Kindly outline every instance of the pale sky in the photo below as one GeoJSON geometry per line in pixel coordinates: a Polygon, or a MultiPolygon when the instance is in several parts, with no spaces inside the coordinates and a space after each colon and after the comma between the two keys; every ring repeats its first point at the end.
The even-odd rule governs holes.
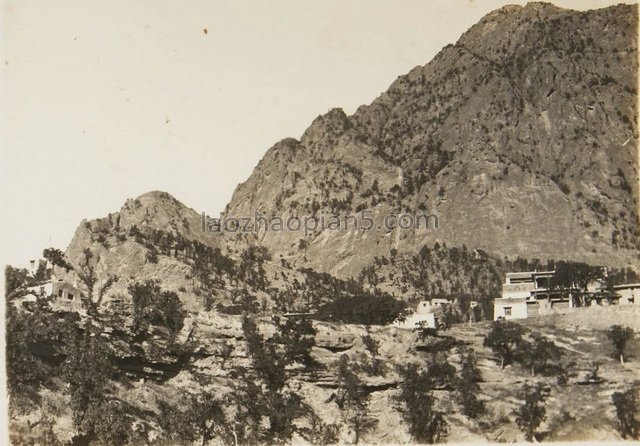
{"type": "MultiPolygon", "coordinates": [[[[481,0],[451,1],[318,1],[290,0],[286,1],[32,0],[1,1],[0,78],[1,147],[0,174],[2,197],[0,261],[20,265],[50,246],[65,249],[81,219],[101,217],[120,209],[125,200],[151,190],[164,190],[198,211],[216,215],[224,208],[237,184],[245,180],[266,150],[281,138],[299,136],[315,117],[337,106],[352,114],[360,104],[370,103],[400,75],[428,62],[445,44],[453,43],[485,14],[508,3],[525,4],[518,1],[481,0]]],[[[560,6],[583,10],[621,2],[576,0],[554,2],[560,6]]]]}

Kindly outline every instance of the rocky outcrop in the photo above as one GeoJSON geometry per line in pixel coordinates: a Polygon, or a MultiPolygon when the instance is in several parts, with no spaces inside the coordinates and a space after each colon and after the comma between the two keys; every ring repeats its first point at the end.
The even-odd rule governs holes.
{"type": "MultiPolygon", "coordinates": [[[[316,214],[321,211],[341,215],[369,208],[377,221],[390,212],[427,210],[439,215],[440,229],[423,231],[316,231],[308,235],[297,232],[269,232],[243,237],[240,243],[260,243],[297,265],[306,265],[343,276],[356,275],[375,255],[385,254],[392,248],[408,253],[436,239],[451,245],[479,248],[503,255],[568,259],[607,264],[636,264],[638,248],[637,91],[637,6],[623,5],[585,12],[572,11],[541,3],[531,3],[524,7],[508,6],[489,14],[462,36],[456,44],[445,47],[431,62],[400,77],[375,101],[349,116],[337,108],[316,119],[300,138],[283,140],[268,151],[249,179],[238,187],[225,213],[230,216],[253,216],[255,210],[281,217],[316,214]],[[307,248],[299,250],[303,238],[307,248]]],[[[238,236],[228,238],[238,244],[238,236]]]]}

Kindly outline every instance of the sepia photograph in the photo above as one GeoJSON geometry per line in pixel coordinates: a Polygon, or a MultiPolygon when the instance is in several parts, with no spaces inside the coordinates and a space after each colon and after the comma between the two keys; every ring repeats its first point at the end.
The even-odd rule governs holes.
{"type": "Polygon", "coordinates": [[[0,0],[0,250],[6,302],[1,306],[0,444],[19,446],[169,446],[507,444],[550,443],[636,443],[640,440],[640,205],[638,93],[638,3],[616,0],[446,0],[188,0],[0,0]]]}

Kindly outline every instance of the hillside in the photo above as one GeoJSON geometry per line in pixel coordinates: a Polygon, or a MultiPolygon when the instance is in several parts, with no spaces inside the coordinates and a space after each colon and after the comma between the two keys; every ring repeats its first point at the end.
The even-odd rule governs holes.
{"type": "MultiPolygon", "coordinates": [[[[545,413],[528,437],[540,441],[610,441],[623,439],[613,395],[636,395],[640,388],[640,304],[616,306],[610,296],[587,308],[553,307],[554,313],[513,322],[493,321],[493,301],[499,294],[507,271],[557,270],[550,286],[572,291],[599,278],[609,292],[614,284],[640,282],[640,244],[637,105],[637,6],[623,5],[580,13],[541,3],[506,7],[490,13],[428,63],[398,78],[384,94],[349,116],[337,108],[315,119],[301,137],[277,142],[236,190],[222,217],[235,218],[341,217],[367,212],[377,225],[388,215],[429,213],[439,224],[419,229],[331,229],[210,232],[200,213],[165,192],[154,191],[129,200],[105,217],[81,222],[65,252],[47,248],[38,272],[6,267],[7,361],[11,441],[17,445],[103,445],[386,444],[525,440],[521,412],[531,384],[545,413]],[[437,309],[438,328],[407,330],[395,326],[421,302],[438,298],[452,302],[437,309]],[[607,333],[615,324],[626,343],[618,353],[607,333]],[[511,337],[499,346],[504,330],[511,337]]],[[[626,407],[638,408],[637,398],[626,407]]]]}
{"type": "MultiPolygon", "coordinates": [[[[486,16],[455,43],[446,47],[430,62],[397,79],[384,94],[349,117],[337,108],[317,118],[298,140],[286,138],[269,149],[248,180],[238,186],[225,212],[228,217],[254,216],[255,210],[277,216],[354,213],[368,208],[377,221],[390,212],[427,210],[440,216],[439,230],[398,231],[317,231],[307,237],[297,232],[270,232],[244,236],[240,242],[260,243],[294,263],[345,276],[354,276],[377,255],[385,254],[391,249],[415,253],[416,247],[438,240],[452,246],[478,248],[508,256],[571,259],[606,264],[637,264],[638,237],[637,78],[637,7],[624,5],[583,12],[567,10],[543,3],[531,3],[524,7],[506,6],[486,16]],[[299,251],[300,238],[304,238],[308,247],[303,258],[299,251]]],[[[228,235],[235,242],[239,235],[228,235]]]]}
{"type": "MultiPolygon", "coordinates": [[[[613,323],[621,323],[640,330],[638,307],[581,308],[569,316],[541,317],[523,321],[527,337],[538,334],[550,339],[560,350],[560,361],[532,377],[527,367],[515,362],[501,371],[499,360],[482,342],[490,327],[489,323],[455,325],[447,331],[421,339],[410,331],[384,327],[313,322],[315,333],[311,354],[311,366],[295,362],[285,368],[286,391],[293,391],[307,408],[297,415],[299,427],[313,423],[313,436],[302,435],[304,429],[296,430],[292,441],[325,445],[321,435],[330,426],[336,426],[333,441],[353,443],[354,435],[348,412],[337,399],[344,385],[340,378],[339,363],[348,358],[367,399],[366,416],[376,422],[362,429],[360,440],[368,444],[406,443],[413,441],[402,415],[403,405],[397,400],[403,381],[398,368],[412,364],[452,368],[432,390],[436,409],[445,413],[449,428],[444,440],[448,442],[490,441],[499,442],[524,441],[515,421],[515,411],[521,403],[518,394],[525,384],[538,383],[546,389],[546,418],[538,430],[538,439],[549,441],[590,440],[612,441],[621,439],[617,431],[615,412],[610,400],[612,393],[638,387],[640,344],[635,340],[628,345],[628,360],[623,366],[612,355],[612,347],[604,332],[613,323]],[[478,397],[487,407],[477,419],[462,416],[457,383],[452,379],[460,373],[459,352],[462,347],[474,350],[480,376],[478,397]],[[367,346],[366,337],[373,339],[378,345],[373,353],[367,346]],[[589,380],[596,364],[598,378],[589,380]]],[[[250,374],[253,366],[240,317],[201,312],[188,318],[174,341],[167,342],[163,330],[156,328],[143,344],[137,344],[127,324],[103,321],[100,329],[103,346],[114,358],[115,371],[101,392],[108,405],[102,410],[107,418],[97,426],[99,435],[113,435],[113,444],[141,444],[168,441],[172,444],[190,444],[187,428],[194,410],[204,410],[199,398],[205,396],[221,401],[239,391],[242,396],[243,369],[250,374]],[[123,426],[135,426],[134,430],[121,431],[123,426]]],[[[44,384],[31,398],[37,398],[40,409],[16,413],[12,419],[12,438],[25,445],[32,439],[55,438],[65,443],[74,436],[74,413],[70,409],[70,395],[56,369],[52,369],[53,380],[44,384]]],[[[257,325],[266,338],[274,335],[274,322],[263,317],[257,325]]],[[[48,362],[57,362],[66,340],[48,353],[48,362]]],[[[228,411],[245,401],[229,399],[228,411]]],[[[39,329],[30,336],[40,337],[39,329]]],[[[202,413],[207,418],[215,415],[202,413]]]]}

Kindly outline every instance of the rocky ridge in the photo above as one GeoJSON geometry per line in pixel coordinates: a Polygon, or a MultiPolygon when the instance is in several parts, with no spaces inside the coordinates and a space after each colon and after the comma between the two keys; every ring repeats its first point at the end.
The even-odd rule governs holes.
{"type": "MultiPolygon", "coordinates": [[[[337,108],[317,118],[299,139],[285,139],[269,149],[248,180],[239,185],[226,211],[226,216],[253,216],[257,209],[270,216],[313,215],[322,210],[338,216],[368,208],[377,219],[391,212],[428,210],[440,216],[438,231],[318,231],[307,237],[298,233],[263,233],[244,237],[241,243],[259,243],[295,262],[343,276],[355,275],[374,257],[394,248],[407,253],[432,240],[493,251],[503,255],[570,259],[609,264],[637,264],[638,235],[637,78],[637,7],[624,5],[583,12],[567,10],[543,3],[531,3],[524,7],[508,6],[491,13],[465,33],[456,44],[445,47],[432,61],[397,79],[384,94],[349,117],[337,108]],[[303,257],[298,249],[302,237],[308,247],[303,257]]],[[[237,242],[237,234],[227,238],[237,242]]]]}

